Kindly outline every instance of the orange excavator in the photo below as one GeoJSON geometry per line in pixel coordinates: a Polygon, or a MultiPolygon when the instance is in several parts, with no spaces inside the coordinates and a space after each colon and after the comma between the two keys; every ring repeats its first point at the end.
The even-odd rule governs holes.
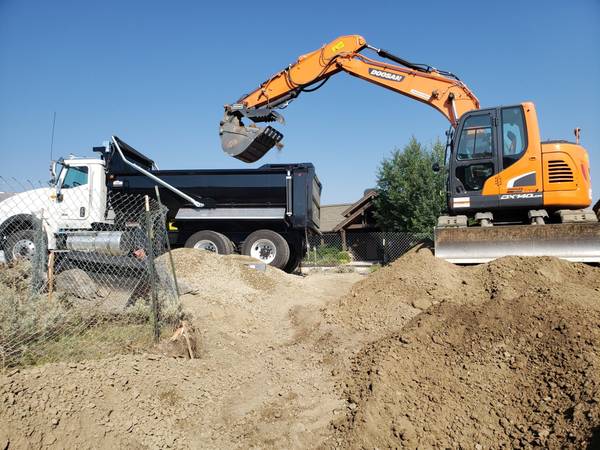
{"type": "MultiPolygon", "coordinates": [[[[281,147],[282,134],[271,126],[259,127],[253,123],[268,122],[285,122],[279,112],[302,93],[316,91],[333,75],[344,72],[431,106],[444,115],[451,124],[447,137],[446,158],[448,215],[440,217],[434,231],[436,256],[457,263],[478,263],[509,255],[535,256],[550,255],[574,261],[600,262],[600,225],[594,213],[587,209],[592,201],[589,155],[579,143],[579,129],[575,129],[576,141],[541,141],[535,107],[532,102],[481,109],[477,98],[456,75],[424,64],[414,64],[387,51],[369,45],[361,35],[350,35],[341,37],[308,54],[299,57],[295,63],[272,76],[255,90],[227,106],[219,129],[223,150],[229,155],[249,163],[259,159],[274,146],[281,147]],[[364,56],[363,50],[369,50],[392,63],[364,56]],[[247,127],[242,120],[254,122],[247,127]]],[[[438,165],[432,170],[442,170],[438,165]]]]}

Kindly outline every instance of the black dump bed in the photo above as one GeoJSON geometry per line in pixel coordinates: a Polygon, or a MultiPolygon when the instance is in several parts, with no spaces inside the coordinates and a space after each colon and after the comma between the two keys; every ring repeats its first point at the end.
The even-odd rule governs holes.
{"type": "Polygon", "coordinates": [[[168,188],[161,187],[161,201],[169,208],[169,219],[186,219],[219,217],[235,219],[252,218],[272,220],[285,220],[291,228],[305,228],[318,231],[319,225],[320,201],[321,185],[316,175],[314,166],[310,163],[264,165],[256,169],[220,169],[156,170],[153,161],[118,138],[114,136],[110,146],[94,149],[101,152],[106,165],[108,187],[112,191],[123,191],[154,196],[154,186],[158,184],[151,176],[158,178],[203,204],[204,208],[196,208],[190,202],[168,188]]]}

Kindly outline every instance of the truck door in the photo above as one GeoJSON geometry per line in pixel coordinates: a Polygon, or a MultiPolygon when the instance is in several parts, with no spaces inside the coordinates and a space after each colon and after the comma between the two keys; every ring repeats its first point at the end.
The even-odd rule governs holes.
{"type": "Polygon", "coordinates": [[[495,131],[496,115],[495,109],[470,112],[462,118],[458,128],[457,141],[454,146],[450,168],[450,208],[457,213],[473,209],[480,210],[493,209],[498,206],[498,195],[499,189],[495,175],[499,170],[497,135],[495,131]]]}
{"type": "Polygon", "coordinates": [[[75,228],[88,227],[87,222],[90,212],[90,195],[89,170],[88,166],[66,166],[64,175],[61,173],[61,179],[59,203],[59,227],[64,228],[75,228]]]}

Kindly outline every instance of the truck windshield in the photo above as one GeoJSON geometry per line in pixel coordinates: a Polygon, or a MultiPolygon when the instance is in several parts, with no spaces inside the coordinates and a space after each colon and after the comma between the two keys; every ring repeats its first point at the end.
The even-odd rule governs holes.
{"type": "Polygon", "coordinates": [[[62,185],[62,189],[75,187],[84,185],[88,183],[88,168],[84,166],[82,167],[66,167],[67,172],[64,178],[62,185]]]}

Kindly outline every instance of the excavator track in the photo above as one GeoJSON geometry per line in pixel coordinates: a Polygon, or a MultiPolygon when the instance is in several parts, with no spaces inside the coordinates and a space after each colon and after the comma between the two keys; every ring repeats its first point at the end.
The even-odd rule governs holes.
{"type": "Polygon", "coordinates": [[[600,223],[595,222],[583,223],[552,224],[540,225],[515,225],[484,227],[435,227],[435,256],[456,264],[471,264],[484,263],[505,256],[551,256],[576,262],[600,263],[600,223]]]}

